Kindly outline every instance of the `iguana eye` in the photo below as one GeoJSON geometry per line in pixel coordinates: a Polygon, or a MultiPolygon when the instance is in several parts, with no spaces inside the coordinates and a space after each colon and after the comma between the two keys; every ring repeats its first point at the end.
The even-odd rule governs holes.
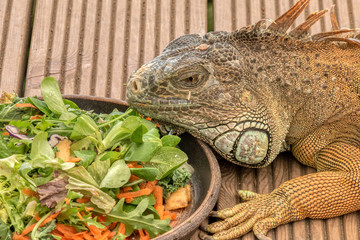
{"type": "Polygon", "coordinates": [[[199,77],[196,75],[192,76],[191,76],[183,80],[185,84],[191,85],[195,84],[198,80],[199,77]]]}
{"type": "Polygon", "coordinates": [[[201,80],[201,77],[198,75],[193,75],[191,76],[180,80],[179,85],[182,85],[182,87],[187,88],[191,88],[196,87],[200,84],[201,80]]]}

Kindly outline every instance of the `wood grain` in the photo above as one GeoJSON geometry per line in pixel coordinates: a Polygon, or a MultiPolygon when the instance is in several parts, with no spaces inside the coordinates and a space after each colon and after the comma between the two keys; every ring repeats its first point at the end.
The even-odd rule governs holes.
{"type": "Polygon", "coordinates": [[[25,73],[30,31],[31,31],[31,19],[33,0],[27,0],[20,1],[10,0],[2,0],[0,3],[0,95],[2,91],[17,93],[20,97],[22,94],[22,89],[25,73]]]}
{"type": "Polygon", "coordinates": [[[38,0],[36,6],[35,16],[26,81],[25,95],[40,95],[39,85],[44,76],[53,76],[58,79],[62,92],[68,94],[78,94],[111,97],[125,100],[126,84],[129,75],[143,64],[158,55],[171,40],[186,33],[196,33],[205,34],[207,26],[206,0],[198,0],[194,1],[186,0],[106,0],[102,1],[90,0],[56,0],[52,1],[38,0]]]}

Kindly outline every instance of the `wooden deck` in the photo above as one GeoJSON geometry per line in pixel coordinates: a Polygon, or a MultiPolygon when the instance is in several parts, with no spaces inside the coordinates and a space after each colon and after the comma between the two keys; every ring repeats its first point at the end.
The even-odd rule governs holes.
{"type": "MultiPolygon", "coordinates": [[[[131,72],[160,53],[170,40],[187,33],[206,34],[209,17],[214,19],[214,30],[222,30],[231,31],[255,22],[262,18],[274,19],[290,7],[297,0],[215,0],[209,1],[203,0],[71,0],[0,0],[0,91],[14,91],[21,96],[40,95],[39,86],[44,76],[53,76],[57,78],[64,94],[77,94],[101,96],[124,99],[127,79],[131,72]],[[208,15],[207,4],[212,4],[213,14],[208,15]]],[[[245,169],[219,159],[222,172],[222,186],[217,208],[222,208],[231,206],[239,202],[239,198],[235,195],[237,189],[247,189],[262,193],[268,193],[285,181],[315,171],[298,163],[288,152],[280,155],[272,165],[262,169],[245,169]]],[[[358,212],[336,218],[325,220],[306,220],[281,226],[267,234],[275,240],[300,240],[360,239],[360,216],[358,212]]],[[[332,4],[336,4],[336,13],[342,27],[360,27],[360,0],[312,0],[297,22],[298,23],[314,10],[329,8],[332,4]]],[[[312,33],[331,29],[328,15],[311,29],[312,33]]],[[[240,239],[255,239],[252,232],[240,239]]],[[[198,239],[197,235],[193,235],[192,240],[198,239]]]]}

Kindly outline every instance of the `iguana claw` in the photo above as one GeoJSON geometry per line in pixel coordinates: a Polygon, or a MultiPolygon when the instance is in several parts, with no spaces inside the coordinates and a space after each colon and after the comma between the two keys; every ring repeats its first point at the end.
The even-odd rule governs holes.
{"type": "Polygon", "coordinates": [[[266,233],[277,226],[291,221],[295,218],[292,214],[290,206],[284,195],[275,192],[268,194],[262,195],[247,191],[240,191],[239,193],[247,202],[239,204],[233,207],[214,212],[210,215],[225,219],[202,227],[203,230],[215,234],[210,238],[202,233],[203,239],[208,240],[208,239],[225,240],[236,238],[241,236],[252,230],[259,240],[269,240],[270,238],[266,236],[266,233]]]}

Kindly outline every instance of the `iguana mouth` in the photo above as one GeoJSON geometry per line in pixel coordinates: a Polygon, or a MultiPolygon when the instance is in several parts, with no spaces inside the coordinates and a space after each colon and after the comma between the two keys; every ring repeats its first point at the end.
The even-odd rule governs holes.
{"type": "Polygon", "coordinates": [[[131,105],[134,109],[148,117],[152,118],[152,122],[153,122],[158,125],[159,129],[162,134],[166,134],[179,135],[185,132],[185,127],[187,127],[187,125],[176,122],[171,117],[169,113],[167,112],[171,111],[175,111],[174,106],[167,105],[163,106],[158,106],[151,104],[147,104],[142,102],[138,102],[134,101],[136,102],[131,102],[131,105]]]}
{"type": "Polygon", "coordinates": [[[157,105],[150,103],[152,102],[147,103],[134,101],[131,101],[131,106],[137,109],[140,109],[148,111],[155,111],[156,113],[163,112],[172,111],[185,110],[201,108],[199,104],[189,103],[185,102],[181,104],[180,100],[176,102],[178,103],[172,104],[167,101],[165,104],[165,102],[161,102],[157,105]]]}

